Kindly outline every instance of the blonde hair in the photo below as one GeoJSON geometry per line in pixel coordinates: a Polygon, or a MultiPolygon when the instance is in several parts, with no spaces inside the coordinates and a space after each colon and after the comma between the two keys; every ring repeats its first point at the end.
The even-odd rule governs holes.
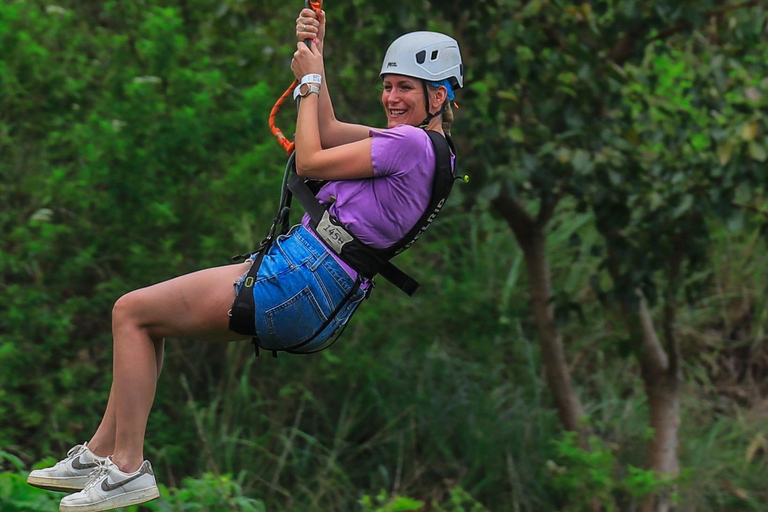
{"type": "Polygon", "coordinates": [[[442,115],[442,128],[445,134],[449,136],[451,135],[450,130],[452,124],[454,120],[454,113],[451,105],[451,101],[446,99],[445,109],[442,115]]]}
{"type": "MultiPolygon", "coordinates": [[[[451,135],[450,130],[452,124],[454,120],[454,113],[451,105],[451,101],[446,98],[444,104],[444,110],[441,115],[442,119],[442,128],[444,133],[449,136],[451,135]]],[[[428,84],[428,88],[433,91],[439,88],[428,84]]]]}

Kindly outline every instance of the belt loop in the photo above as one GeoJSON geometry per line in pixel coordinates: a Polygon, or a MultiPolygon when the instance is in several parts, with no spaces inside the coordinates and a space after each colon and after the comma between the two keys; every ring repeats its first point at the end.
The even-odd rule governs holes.
{"type": "Polygon", "coordinates": [[[313,260],[309,265],[309,269],[314,272],[325,260],[329,255],[328,251],[323,251],[323,254],[314,258],[314,262],[313,260]]]}

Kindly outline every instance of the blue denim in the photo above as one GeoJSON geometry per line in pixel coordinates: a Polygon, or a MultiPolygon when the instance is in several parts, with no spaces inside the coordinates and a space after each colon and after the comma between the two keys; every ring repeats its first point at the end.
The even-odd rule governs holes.
{"type": "MultiPolygon", "coordinates": [[[[288,234],[277,237],[263,259],[253,289],[256,308],[255,325],[260,347],[267,350],[281,350],[290,349],[313,338],[296,350],[303,352],[311,351],[320,347],[333,336],[335,332],[347,322],[365,296],[365,291],[357,289],[338,313],[320,333],[315,335],[353,288],[355,282],[330,254],[323,244],[302,226],[297,224],[288,234]]],[[[237,293],[242,286],[245,275],[235,282],[237,293]]]]}

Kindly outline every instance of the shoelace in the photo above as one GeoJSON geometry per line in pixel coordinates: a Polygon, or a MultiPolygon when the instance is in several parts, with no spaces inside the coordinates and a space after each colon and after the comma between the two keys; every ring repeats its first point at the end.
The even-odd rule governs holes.
{"type": "Polygon", "coordinates": [[[62,460],[57,462],[56,465],[57,466],[65,464],[71,459],[77,456],[85,450],[85,445],[76,445],[70,449],[67,453],[67,457],[62,460]]]}
{"type": "Polygon", "coordinates": [[[82,451],[86,447],[83,445],[77,445],[73,447],[67,452],[67,457],[70,458],[82,451]]]}
{"type": "Polygon", "coordinates": [[[82,491],[85,492],[98,483],[104,475],[105,475],[109,472],[109,468],[110,462],[106,459],[102,461],[96,460],[95,462],[99,465],[88,475],[88,479],[82,491]]]}

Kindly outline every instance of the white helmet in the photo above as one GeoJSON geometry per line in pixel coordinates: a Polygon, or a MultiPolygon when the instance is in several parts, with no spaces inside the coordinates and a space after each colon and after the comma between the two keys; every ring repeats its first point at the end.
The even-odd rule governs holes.
{"type": "Polygon", "coordinates": [[[383,76],[389,73],[413,77],[433,82],[437,82],[447,79],[455,89],[463,86],[463,65],[457,40],[441,33],[421,31],[402,35],[389,46],[382,64],[380,75],[383,76]]]}

